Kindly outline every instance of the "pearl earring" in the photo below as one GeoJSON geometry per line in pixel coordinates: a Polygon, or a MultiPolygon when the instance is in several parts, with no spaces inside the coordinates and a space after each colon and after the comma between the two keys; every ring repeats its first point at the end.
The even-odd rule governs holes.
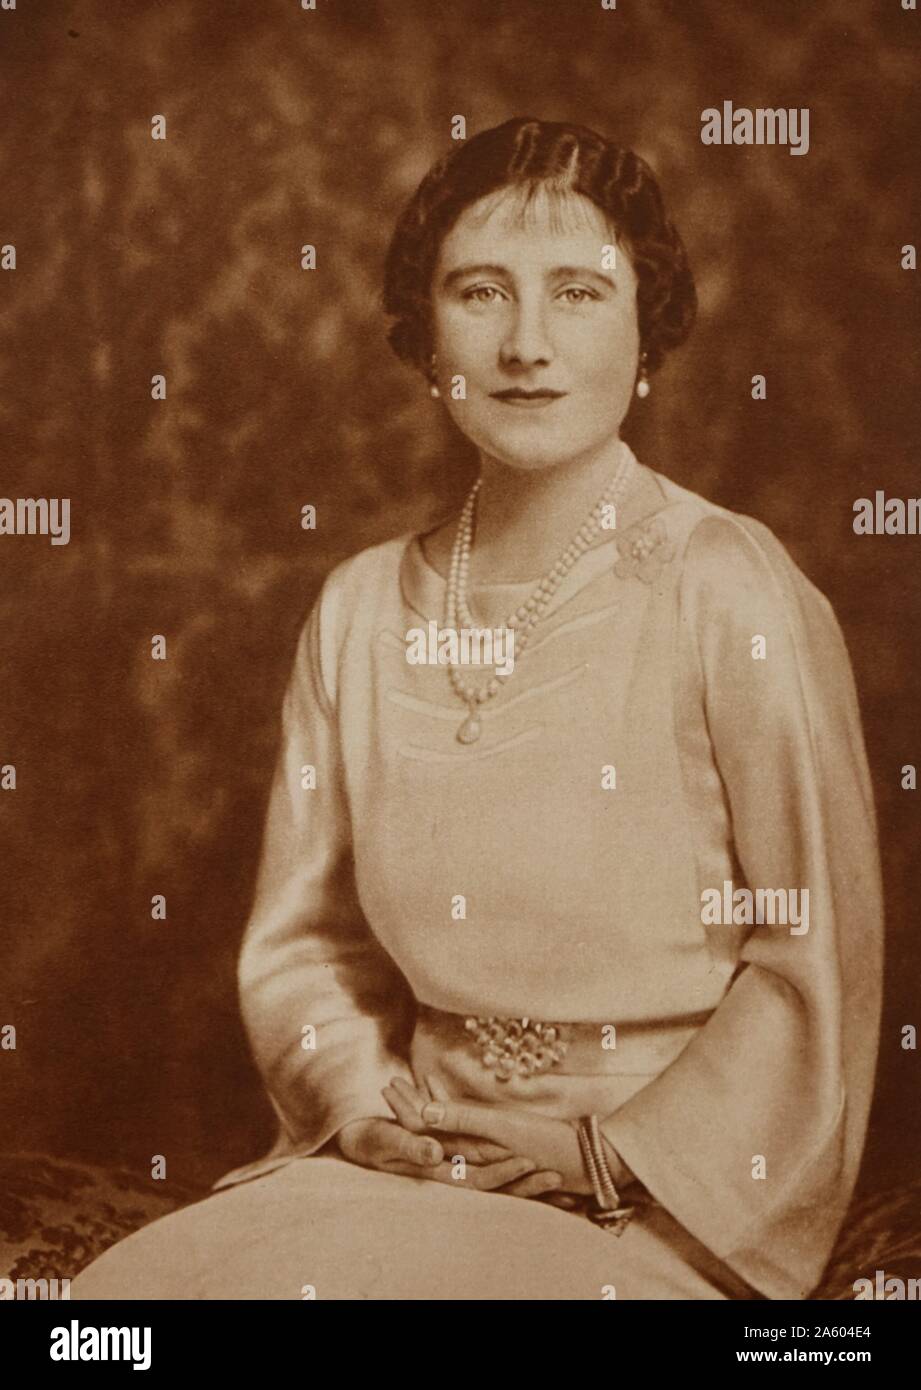
{"type": "MultiPolygon", "coordinates": [[[[440,396],[440,392],[438,386],[433,381],[430,387],[430,394],[433,399],[438,399],[440,396]]],[[[433,352],[430,362],[430,371],[433,376],[436,369],[436,357],[433,352]]]]}
{"type": "Polygon", "coordinates": [[[639,379],[636,386],[636,393],[639,398],[644,399],[649,395],[651,388],[646,373],[646,368],[647,354],[643,353],[640,358],[640,364],[639,379]]]}

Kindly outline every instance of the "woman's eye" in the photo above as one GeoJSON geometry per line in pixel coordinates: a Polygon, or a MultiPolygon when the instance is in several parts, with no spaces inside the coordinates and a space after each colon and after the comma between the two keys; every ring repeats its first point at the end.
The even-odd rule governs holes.
{"type": "Polygon", "coordinates": [[[566,301],[572,304],[580,304],[597,297],[593,292],[585,288],[572,286],[562,292],[564,296],[576,296],[566,301]]]}
{"type": "Polygon", "coordinates": [[[477,286],[464,292],[463,298],[466,300],[481,303],[489,303],[493,302],[492,296],[498,293],[495,286],[484,285],[486,286],[477,286]]]}

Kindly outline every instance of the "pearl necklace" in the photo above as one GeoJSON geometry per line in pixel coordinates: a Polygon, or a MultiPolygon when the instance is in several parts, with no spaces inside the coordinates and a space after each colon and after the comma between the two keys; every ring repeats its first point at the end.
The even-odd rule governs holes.
{"type": "MultiPolygon", "coordinates": [[[[547,575],[538,582],[531,596],[506,619],[505,627],[515,630],[515,656],[522,654],[554,594],[572,567],[590,546],[600,528],[605,507],[614,503],[623,493],[633,471],[633,455],[622,445],[622,458],[616,474],[607,486],[590,514],[547,575]]],[[[462,510],[453,546],[446,592],[444,627],[455,630],[457,626],[476,627],[467,602],[467,589],[477,496],[483,479],[481,475],[473,485],[462,510]]],[[[455,735],[462,744],[472,744],[478,740],[482,731],[481,719],[477,717],[478,707],[494,697],[513,673],[494,675],[485,686],[477,688],[463,679],[456,664],[448,662],[448,674],[453,690],[467,706],[469,712],[455,735]]]]}

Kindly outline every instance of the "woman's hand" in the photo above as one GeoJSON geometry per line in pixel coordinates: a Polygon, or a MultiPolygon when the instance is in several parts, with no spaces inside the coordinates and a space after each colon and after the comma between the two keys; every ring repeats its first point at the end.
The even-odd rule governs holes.
{"type": "Polygon", "coordinates": [[[514,1107],[452,1099],[434,1077],[426,1077],[427,1094],[396,1077],[382,1093],[405,1131],[421,1137],[435,1130],[445,1153],[469,1155],[483,1142],[500,1146],[504,1152],[527,1156],[537,1171],[558,1173],[562,1181],[557,1185],[568,1193],[591,1194],[593,1189],[585,1170],[575,1122],[556,1119],[514,1107]]]}
{"type": "MultiPolygon", "coordinates": [[[[398,1123],[380,1118],[365,1118],[350,1122],[339,1130],[336,1138],[340,1152],[350,1161],[369,1168],[487,1191],[501,1190],[510,1195],[533,1197],[556,1190],[560,1185],[560,1175],[554,1172],[538,1172],[536,1164],[530,1159],[518,1157],[499,1145],[473,1139],[463,1154],[466,1163],[464,1179],[457,1178],[455,1165],[446,1159],[445,1149],[439,1141],[411,1132],[398,1123]]],[[[448,1158],[459,1150],[448,1147],[448,1158]]]]}

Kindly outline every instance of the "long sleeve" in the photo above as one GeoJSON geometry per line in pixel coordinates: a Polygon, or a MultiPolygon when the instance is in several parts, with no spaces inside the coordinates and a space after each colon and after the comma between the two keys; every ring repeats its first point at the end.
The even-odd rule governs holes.
{"type": "Polygon", "coordinates": [[[329,614],[335,607],[336,571],[329,578],[302,629],[282,711],[282,738],[270,796],[253,908],[244,936],[239,963],[240,1004],[252,1049],[282,1128],[273,1154],[310,1154],[323,1146],[346,1121],[367,1116],[393,1117],[379,1091],[395,1073],[411,1079],[405,1051],[414,1004],[404,978],[371,933],[356,897],[348,803],[336,713],[323,670],[336,671],[336,638],[327,629],[329,614]],[[315,769],[315,787],[309,785],[309,768],[315,769]]]}
{"type": "Polygon", "coordinates": [[[877,1053],[882,965],[882,902],[874,806],[851,667],[834,612],[767,528],[752,519],[725,513],[699,521],[688,543],[679,594],[679,656],[695,668],[715,759],[728,803],[739,875],[733,888],[791,889],[808,891],[808,931],[779,924],[709,925],[709,933],[738,933],[738,964],[726,995],[688,1046],[662,1074],[601,1123],[604,1135],[635,1174],[676,1219],[751,1285],[771,1298],[805,1298],[821,1278],[854,1187],[866,1130],[877,1053]],[[754,658],[758,636],[765,638],[764,659],[754,658]]]}

